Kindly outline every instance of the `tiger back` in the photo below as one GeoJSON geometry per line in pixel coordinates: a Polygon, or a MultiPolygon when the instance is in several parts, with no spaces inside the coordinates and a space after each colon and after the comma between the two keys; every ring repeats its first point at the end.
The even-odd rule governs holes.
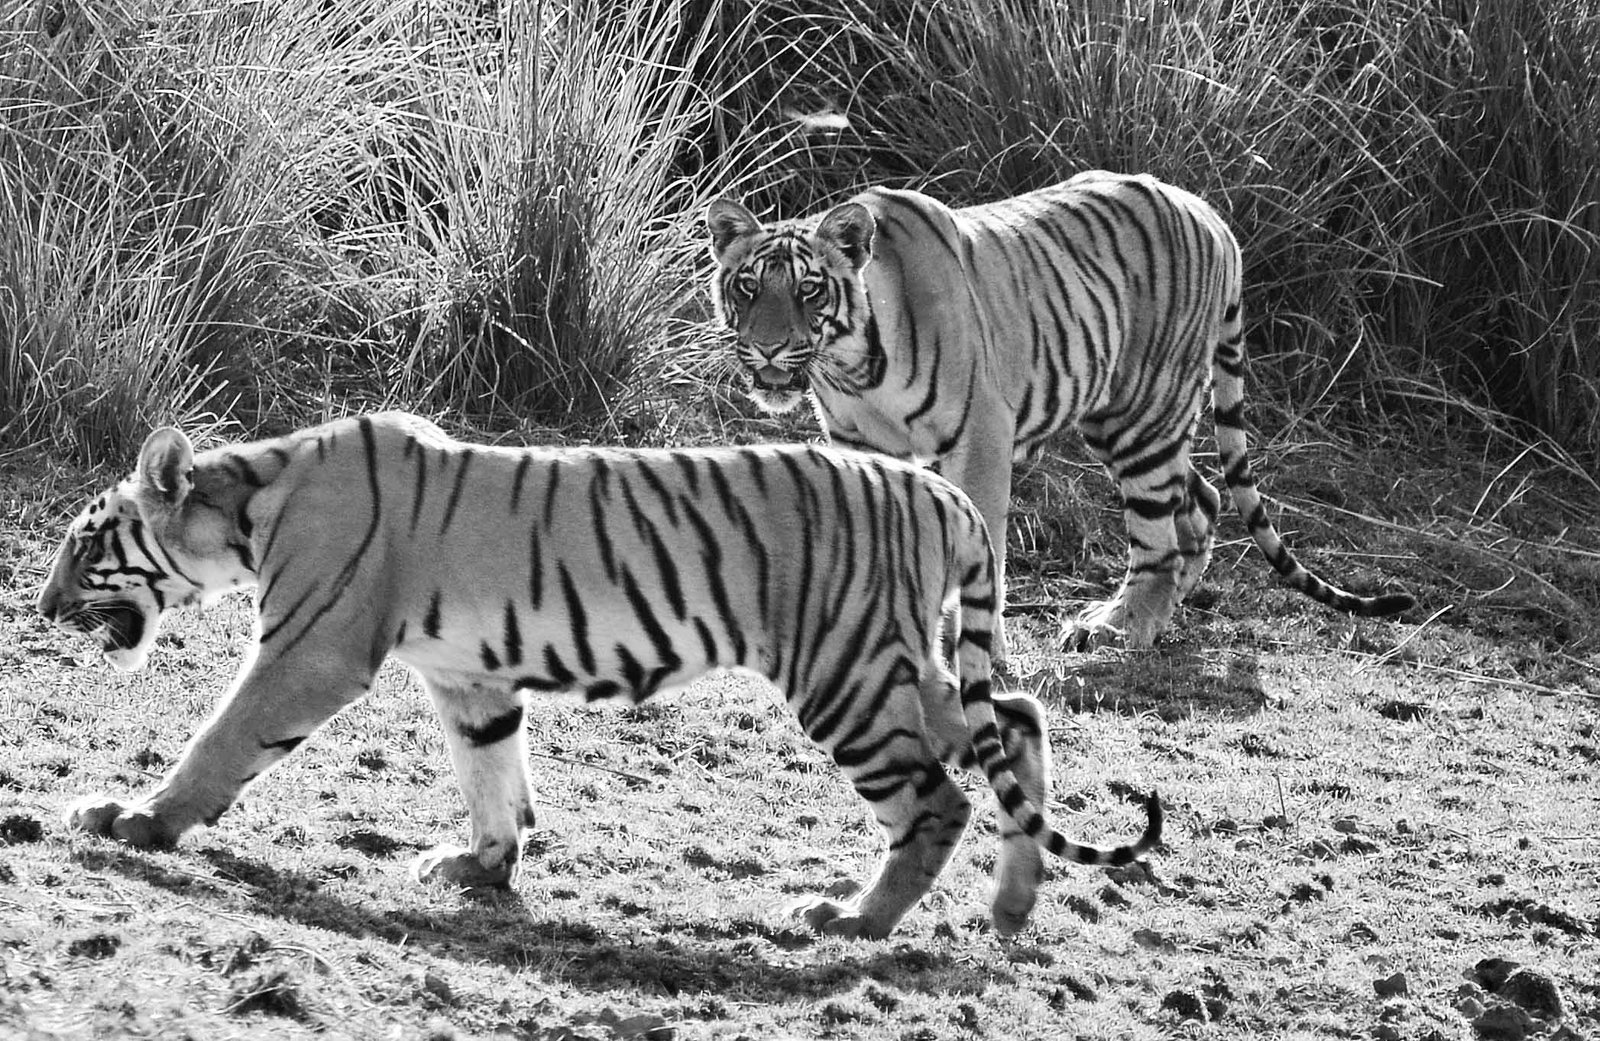
{"type": "Polygon", "coordinates": [[[257,644],[217,709],[155,789],[131,802],[89,796],[68,811],[70,825],[139,846],[170,844],[195,825],[214,823],[247,786],[370,688],[379,664],[390,654],[417,671],[440,716],[473,827],[470,847],[442,846],[417,858],[416,874],[466,886],[511,885],[533,814],[524,725],[529,691],[642,700],[719,667],[751,670],[777,685],[811,739],[838,763],[884,828],[889,844],[874,878],[852,902],[814,896],[799,911],[816,930],[884,937],[932,884],[966,826],[970,805],[944,767],[976,769],[990,782],[1000,808],[1003,830],[991,913],[1000,932],[1020,930],[1034,905],[1043,849],[1082,863],[1126,863],[1160,841],[1161,807],[1152,795],[1148,828],[1137,844],[1102,851],[1055,833],[1040,811],[1048,789],[1048,732],[1033,698],[992,694],[989,645],[996,568],[980,513],[955,486],[931,473],[878,456],[799,445],[699,450],[500,448],[460,443],[415,416],[389,413],[343,420],[278,439],[194,452],[186,436],[170,427],[150,435],[132,478],[96,498],[72,525],[39,600],[39,611],[65,629],[97,637],[114,666],[136,669],[145,659],[166,610],[236,589],[256,587],[257,644]],[[953,609],[961,621],[953,674],[939,647],[942,617],[953,609]]]}
{"type": "Polygon", "coordinates": [[[973,498],[985,517],[1003,573],[1012,462],[1032,457],[1059,429],[1072,422],[1119,485],[1129,541],[1128,569],[1120,588],[1107,601],[1087,607],[1062,633],[1075,649],[1120,640],[1133,649],[1151,646],[1210,562],[1221,499],[1189,461],[1194,424],[1209,386],[1224,481],[1258,548],[1286,584],[1337,610],[1371,617],[1399,613],[1415,603],[1406,593],[1359,597],[1321,579],[1294,560],[1266,514],[1250,469],[1244,429],[1242,263],[1236,239],[1216,211],[1193,194],[1146,176],[1124,176],[1095,171],[1016,198],[955,210],[920,192],[872,188],[818,218],[765,225],[735,201],[715,200],[707,216],[716,268],[711,282],[714,310],[734,336],[734,355],[749,378],[752,398],[764,409],[783,412],[810,396],[831,442],[925,463],[934,463],[973,498]]]}

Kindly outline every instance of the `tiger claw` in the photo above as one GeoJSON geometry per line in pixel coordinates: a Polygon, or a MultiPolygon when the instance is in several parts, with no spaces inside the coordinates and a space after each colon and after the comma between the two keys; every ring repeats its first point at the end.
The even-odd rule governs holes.
{"type": "Polygon", "coordinates": [[[514,868],[503,864],[486,868],[470,850],[450,845],[443,845],[419,854],[411,864],[411,874],[416,881],[426,883],[438,880],[446,881],[463,889],[496,888],[509,888],[513,880],[514,868]]]}
{"type": "Polygon", "coordinates": [[[159,848],[173,845],[177,836],[150,810],[127,806],[106,796],[90,796],[79,800],[70,807],[64,816],[67,827],[94,835],[111,838],[136,848],[159,848]]]}
{"type": "Polygon", "coordinates": [[[857,938],[863,935],[868,923],[864,917],[853,906],[821,896],[804,897],[785,908],[790,916],[803,922],[807,928],[816,934],[857,938]]]}

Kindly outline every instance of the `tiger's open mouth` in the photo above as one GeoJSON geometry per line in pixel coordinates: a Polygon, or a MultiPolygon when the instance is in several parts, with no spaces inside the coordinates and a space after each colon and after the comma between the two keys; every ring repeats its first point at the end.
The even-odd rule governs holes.
{"type": "Polygon", "coordinates": [[[105,622],[105,629],[102,635],[103,649],[107,652],[134,648],[140,644],[145,630],[145,615],[134,606],[118,604],[101,612],[105,622]]]}
{"type": "Polygon", "coordinates": [[[99,637],[104,652],[108,653],[136,648],[141,641],[145,631],[146,623],[144,614],[136,605],[124,602],[111,602],[86,608],[67,618],[57,619],[63,629],[99,637]]]}
{"type": "Polygon", "coordinates": [[[752,367],[748,370],[754,389],[771,393],[785,393],[798,394],[808,389],[810,381],[802,369],[788,370],[770,364],[757,369],[752,367]]]}

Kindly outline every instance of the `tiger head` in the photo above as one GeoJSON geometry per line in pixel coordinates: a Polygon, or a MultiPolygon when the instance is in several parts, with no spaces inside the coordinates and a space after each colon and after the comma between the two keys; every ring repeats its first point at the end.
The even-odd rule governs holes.
{"type": "Polygon", "coordinates": [[[160,619],[170,609],[215,596],[254,581],[247,546],[240,552],[236,522],[208,491],[204,474],[197,483],[192,444],[182,432],[170,427],[154,431],[146,440],[133,475],[94,498],[72,523],[36,605],[39,613],[62,629],[98,638],[107,661],[121,672],[141,669],[157,636],[160,619]]]}
{"type": "Polygon", "coordinates": [[[794,222],[765,227],[748,209],[730,199],[712,201],[707,216],[713,255],[718,265],[712,284],[713,306],[723,323],[735,334],[735,353],[751,382],[750,396],[762,408],[772,413],[788,411],[801,401],[813,380],[846,387],[852,366],[862,355],[857,339],[869,307],[861,273],[871,258],[876,221],[860,203],[846,203],[828,212],[812,230],[794,222]]]}

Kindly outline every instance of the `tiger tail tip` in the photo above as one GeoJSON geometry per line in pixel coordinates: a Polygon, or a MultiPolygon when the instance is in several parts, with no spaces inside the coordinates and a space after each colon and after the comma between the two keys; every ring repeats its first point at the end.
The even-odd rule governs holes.
{"type": "Polygon", "coordinates": [[[1372,617],[1385,617],[1401,613],[1414,607],[1416,603],[1415,597],[1408,593],[1398,592],[1378,595],[1372,598],[1370,607],[1366,614],[1372,617]]]}

